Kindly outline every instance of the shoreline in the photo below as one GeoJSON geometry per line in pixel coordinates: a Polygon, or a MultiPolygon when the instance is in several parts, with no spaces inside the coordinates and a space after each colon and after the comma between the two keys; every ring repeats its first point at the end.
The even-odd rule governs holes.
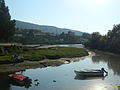
{"type": "Polygon", "coordinates": [[[94,56],[95,54],[95,53],[91,51],[87,53],[89,53],[89,55],[85,56],[70,58],[63,58],[51,60],[50,59],[46,59],[42,61],[25,61],[21,63],[16,63],[15,65],[13,64],[8,64],[0,65],[0,72],[14,72],[21,71],[27,69],[42,68],[49,67],[50,66],[54,66],[52,67],[57,66],[59,66],[65,64],[69,64],[69,63],[78,61],[83,60],[86,58],[94,56]]]}
{"type": "Polygon", "coordinates": [[[98,50],[91,50],[94,52],[98,54],[101,53],[108,55],[120,56],[120,54],[118,54],[110,52],[98,50]]]}

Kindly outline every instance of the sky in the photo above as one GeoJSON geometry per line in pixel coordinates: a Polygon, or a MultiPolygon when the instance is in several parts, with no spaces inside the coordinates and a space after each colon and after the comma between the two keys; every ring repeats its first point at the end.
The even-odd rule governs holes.
{"type": "Polygon", "coordinates": [[[93,32],[99,32],[104,35],[105,34],[107,34],[108,30],[112,30],[113,25],[115,24],[119,24],[120,22],[120,0],[5,0],[6,4],[9,8],[12,20],[13,19],[19,20],[21,21],[33,23],[41,25],[49,25],[58,27],[63,28],[67,28],[84,32],[92,33],[93,32]]]}

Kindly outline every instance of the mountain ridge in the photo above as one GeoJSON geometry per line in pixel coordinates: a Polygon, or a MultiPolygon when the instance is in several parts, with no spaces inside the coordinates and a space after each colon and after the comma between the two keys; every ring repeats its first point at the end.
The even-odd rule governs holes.
{"type": "Polygon", "coordinates": [[[55,26],[45,25],[40,25],[27,22],[16,20],[16,28],[27,29],[32,29],[41,30],[43,32],[47,32],[57,34],[61,34],[62,32],[67,33],[70,31],[74,32],[76,34],[74,35],[79,35],[80,36],[84,33],[86,32],[83,32],[79,31],[66,28],[60,28],[55,26]]]}

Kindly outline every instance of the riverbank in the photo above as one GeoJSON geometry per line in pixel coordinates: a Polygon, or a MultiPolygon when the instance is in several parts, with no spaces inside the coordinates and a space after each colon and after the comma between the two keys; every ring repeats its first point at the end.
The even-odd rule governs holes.
{"type": "Polygon", "coordinates": [[[84,57],[89,55],[88,51],[84,50],[86,49],[81,48],[77,48],[63,47],[57,47],[41,48],[38,49],[38,48],[23,47],[19,48],[15,47],[11,47],[6,49],[7,51],[8,52],[4,55],[1,55],[0,58],[0,72],[6,72],[17,71],[26,69],[31,68],[36,68],[40,67],[41,68],[49,66],[58,66],[64,64],[69,63],[73,61],[77,61],[82,59],[83,58],[84,60],[84,57]],[[13,55],[19,55],[19,58],[21,59],[17,59],[13,58],[13,55]]]}
{"type": "Polygon", "coordinates": [[[21,48],[15,47],[8,47],[6,48],[5,46],[4,50],[5,49],[4,51],[8,52],[6,53],[0,54],[0,64],[6,64],[15,63],[19,63],[25,61],[41,61],[45,59],[55,59],[64,58],[79,57],[88,55],[88,53],[85,49],[81,48],[76,48],[60,47],[56,47],[42,48],[38,48],[22,47],[21,48]]]}
{"type": "Polygon", "coordinates": [[[63,58],[51,60],[50,59],[46,59],[42,61],[25,61],[21,63],[12,64],[8,64],[0,65],[0,72],[12,72],[21,71],[27,69],[40,68],[44,68],[50,66],[54,66],[52,67],[57,66],[59,66],[63,64],[69,64],[69,63],[78,61],[83,60],[88,57],[94,56],[96,54],[93,52],[89,52],[89,54],[90,55],[81,57],[67,58],[63,58]]]}

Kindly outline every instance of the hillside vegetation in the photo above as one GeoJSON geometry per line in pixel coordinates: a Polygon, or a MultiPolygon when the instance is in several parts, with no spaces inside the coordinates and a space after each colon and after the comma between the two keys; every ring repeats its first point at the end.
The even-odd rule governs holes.
{"type": "Polygon", "coordinates": [[[65,28],[59,28],[54,26],[42,25],[33,24],[33,23],[24,22],[16,20],[16,28],[25,29],[30,29],[41,30],[43,32],[47,32],[57,34],[61,34],[62,32],[67,33],[70,31],[75,33],[75,35],[77,35],[81,36],[84,32],[79,31],[65,28]]]}
{"type": "Polygon", "coordinates": [[[52,33],[42,32],[41,30],[29,29],[19,29],[17,28],[15,32],[15,35],[13,41],[16,42],[24,44],[77,44],[75,43],[80,44],[87,41],[90,36],[90,35],[86,33],[82,34],[82,36],[78,36],[74,34],[76,33],[70,31],[67,33],[62,32],[61,34],[57,35],[56,35],[52,33]]]}

